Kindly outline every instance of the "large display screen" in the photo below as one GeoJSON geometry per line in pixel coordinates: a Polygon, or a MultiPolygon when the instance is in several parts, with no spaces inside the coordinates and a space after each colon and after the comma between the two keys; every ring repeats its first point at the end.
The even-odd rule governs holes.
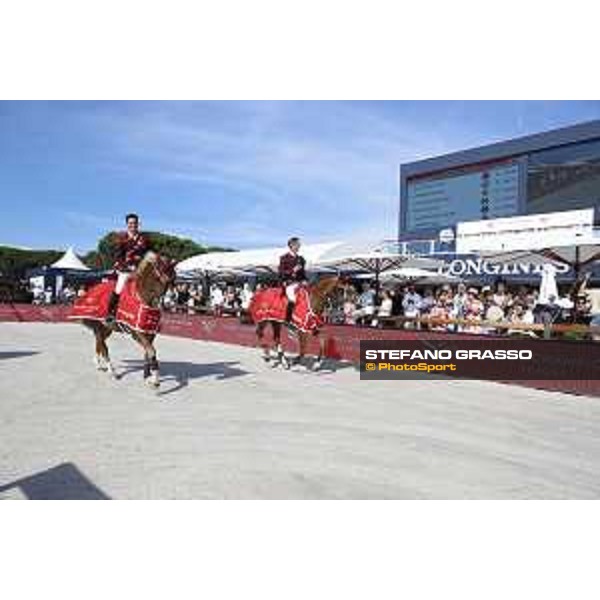
{"type": "Polygon", "coordinates": [[[478,220],[512,216],[518,214],[520,204],[519,193],[519,164],[515,162],[507,162],[483,168],[482,167],[465,171],[407,180],[406,213],[406,230],[410,232],[439,230],[462,221],[478,220]]]}
{"type": "Polygon", "coordinates": [[[600,141],[591,141],[554,148],[533,153],[528,156],[527,197],[527,213],[536,213],[592,207],[600,207],[600,141]]]}

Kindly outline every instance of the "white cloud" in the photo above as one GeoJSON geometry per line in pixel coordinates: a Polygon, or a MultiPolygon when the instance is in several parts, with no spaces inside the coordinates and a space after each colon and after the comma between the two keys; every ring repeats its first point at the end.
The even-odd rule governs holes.
{"type": "Polygon", "coordinates": [[[94,129],[108,144],[114,165],[165,181],[184,182],[220,190],[231,198],[218,208],[208,197],[199,206],[223,214],[222,231],[215,227],[214,218],[208,225],[201,220],[214,215],[198,213],[198,223],[212,236],[229,240],[235,231],[244,245],[249,239],[273,243],[297,224],[308,234],[321,235],[324,219],[334,238],[340,230],[349,232],[366,227],[365,218],[376,224],[393,223],[393,231],[382,230],[381,236],[395,235],[398,194],[398,169],[401,162],[445,148],[435,129],[427,131],[382,116],[367,106],[343,103],[196,103],[140,104],[138,111],[95,116],[94,129]],[[232,211],[237,223],[231,223],[232,211]]]}

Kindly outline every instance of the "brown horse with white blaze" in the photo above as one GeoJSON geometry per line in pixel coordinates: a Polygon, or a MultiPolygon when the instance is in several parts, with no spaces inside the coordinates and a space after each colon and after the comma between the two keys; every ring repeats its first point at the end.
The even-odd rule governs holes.
{"type": "MultiPolygon", "coordinates": [[[[142,347],[144,354],[144,379],[150,385],[156,387],[160,385],[158,360],[154,342],[157,333],[148,333],[125,326],[117,322],[109,324],[99,319],[72,317],[79,321],[93,332],[95,337],[95,355],[94,359],[98,370],[106,371],[113,377],[117,377],[115,370],[111,362],[106,341],[114,331],[128,333],[142,347]]],[[[174,282],[175,274],[172,262],[161,258],[158,254],[148,251],[133,274],[139,298],[144,305],[157,309],[160,303],[160,299],[170,283],[174,282]]]]}
{"type": "MultiPolygon", "coordinates": [[[[283,319],[273,316],[281,313],[282,308],[277,297],[279,290],[273,288],[256,293],[252,300],[250,311],[256,324],[257,342],[263,349],[263,357],[267,363],[272,361],[272,367],[281,365],[288,369],[293,364],[302,364],[305,356],[310,336],[319,336],[322,323],[321,317],[325,309],[327,302],[342,284],[341,278],[336,276],[322,278],[316,285],[306,287],[309,300],[308,308],[315,317],[306,329],[296,327],[283,319]],[[287,359],[281,344],[281,332],[283,326],[286,326],[298,335],[299,355],[293,360],[287,359]],[[273,360],[270,351],[270,347],[265,342],[265,332],[267,325],[271,325],[276,355],[273,360]],[[271,311],[269,304],[275,296],[278,306],[271,311]]],[[[314,371],[321,368],[325,355],[325,337],[320,335],[319,340],[319,353],[313,366],[314,371]]],[[[286,296],[282,292],[281,299],[286,296]]]]}

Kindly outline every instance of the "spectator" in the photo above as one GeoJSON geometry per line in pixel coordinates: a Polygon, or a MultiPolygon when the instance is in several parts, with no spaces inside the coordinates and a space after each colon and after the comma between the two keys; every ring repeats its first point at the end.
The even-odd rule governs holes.
{"type": "Polygon", "coordinates": [[[373,320],[372,325],[376,327],[379,323],[379,318],[392,316],[393,303],[391,294],[387,291],[383,291],[381,294],[381,303],[377,310],[377,318],[373,320]]]}
{"type": "Polygon", "coordinates": [[[466,314],[467,295],[466,288],[465,284],[461,283],[457,285],[457,293],[453,297],[453,318],[464,319],[466,314]]]}
{"type": "MultiPolygon", "coordinates": [[[[527,307],[520,303],[515,303],[509,310],[507,319],[510,324],[523,325],[529,325],[535,322],[531,308],[527,307]]],[[[507,335],[516,335],[530,337],[537,337],[535,333],[531,330],[520,328],[510,329],[507,331],[507,335]]]]}
{"type": "Polygon", "coordinates": [[[357,310],[357,296],[356,292],[352,286],[348,286],[344,292],[343,310],[344,318],[344,324],[351,325],[355,325],[355,319],[354,315],[357,310]]]}
{"type": "Polygon", "coordinates": [[[33,288],[33,301],[32,299],[33,304],[43,304],[44,302],[45,292],[43,287],[42,287],[37,286],[33,288]]]}
{"type": "MultiPolygon", "coordinates": [[[[403,296],[402,304],[404,316],[413,319],[417,319],[420,315],[421,304],[422,300],[420,295],[415,290],[414,284],[408,287],[407,293],[403,296]]],[[[414,323],[406,322],[406,326],[409,328],[415,325],[414,323]]]]}
{"type": "Polygon", "coordinates": [[[392,300],[393,304],[392,313],[395,316],[399,316],[403,314],[402,303],[403,295],[403,290],[401,286],[397,286],[393,291],[393,295],[392,300]]]}
{"type": "Polygon", "coordinates": [[[190,296],[188,285],[182,282],[177,288],[177,309],[181,312],[185,312],[190,296]]]}
{"type": "Polygon", "coordinates": [[[165,309],[169,311],[173,311],[176,309],[177,299],[177,294],[175,289],[173,286],[169,286],[165,293],[163,300],[163,305],[165,309]]]}
{"type": "Polygon", "coordinates": [[[503,282],[499,282],[496,287],[496,291],[493,295],[492,299],[495,305],[499,306],[503,311],[507,306],[509,298],[506,292],[505,284],[503,282]]]}
{"type": "Polygon", "coordinates": [[[353,314],[353,319],[357,322],[363,322],[365,318],[374,316],[375,310],[375,292],[369,283],[365,282],[363,285],[363,291],[359,297],[358,302],[359,307],[353,314]]]}
{"type": "Polygon", "coordinates": [[[224,301],[224,296],[223,292],[219,286],[213,285],[211,292],[211,307],[213,312],[216,316],[220,316],[222,314],[224,301]]]}
{"type": "Polygon", "coordinates": [[[425,291],[424,296],[422,300],[420,310],[422,314],[429,314],[431,310],[436,303],[436,300],[432,289],[428,287],[425,291]]]}
{"type": "Polygon", "coordinates": [[[187,304],[188,310],[188,314],[196,314],[198,308],[200,308],[200,300],[197,289],[193,288],[189,291],[189,296],[187,304]]]}
{"type": "Polygon", "coordinates": [[[466,300],[463,305],[464,309],[464,317],[469,323],[467,330],[473,333],[478,333],[481,331],[478,325],[481,321],[484,309],[483,304],[479,298],[477,289],[473,288],[468,288],[466,300]]]}
{"type": "Polygon", "coordinates": [[[241,308],[243,311],[247,311],[250,305],[253,295],[251,288],[249,283],[245,283],[240,294],[241,308]]]}

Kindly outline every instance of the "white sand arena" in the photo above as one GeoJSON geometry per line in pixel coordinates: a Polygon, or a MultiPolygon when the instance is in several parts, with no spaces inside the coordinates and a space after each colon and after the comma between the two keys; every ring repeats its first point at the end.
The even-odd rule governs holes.
{"type": "Polygon", "coordinates": [[[600,498],[600,400],[489,383],[428,381],[361,382],[355,368],[339,366],[337,372],[310,373],[273,370],[265,365],[255,349],[169,337],[157,340],[163,383],[158,393],[143,385],[138,349],[131,340],[116,335],[111,340],[112,357],[121,377],[117,382],[93,368],[91,333],[76,325],[2,323],[0,329],[0,498],[264,498],[329,499],[358,498],[600,498]]]}

